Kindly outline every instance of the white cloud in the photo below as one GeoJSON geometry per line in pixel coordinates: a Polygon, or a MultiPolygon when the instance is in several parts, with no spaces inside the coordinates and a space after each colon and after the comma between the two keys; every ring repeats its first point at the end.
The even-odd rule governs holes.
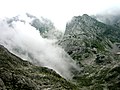
{"type": "Polygon", "coordinates": [[[13,22],[12,25],[14,28],[7,26],[9,25],[5,22],[7,21],[0,21],[0,44],[4,45],[7,48],[12,52],[25,60],[27,60],[31,62],[40,66],[48,67],[54,70],[62,76],[67,79],[71,79],[72,77],[71,67],[77,70],[78,68],[74,61],[71,58],[61,47],[57,46],[53,40],[45,39],[41,37],[39,31],[37,30],[29,24],[28,23],[20,22],[13,22]]]}

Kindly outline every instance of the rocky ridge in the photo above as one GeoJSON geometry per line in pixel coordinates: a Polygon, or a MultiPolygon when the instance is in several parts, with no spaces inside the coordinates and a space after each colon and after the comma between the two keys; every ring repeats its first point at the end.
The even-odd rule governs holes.
{"type": "Polygon", "coordinates": [[[84,16],[74,16],[70,23],[69,21],[66,26],[66,30],[62,40],[59,43],[72,58],[76,61],[77,61],[81,68],[83,68],[84,69],[80,72],[78,72],[74,78],[75,82],[77,82],[78,86],[79,88],[80,86],[80,90],[118,90],[120,89],[119,85],[120,83],[119,76],[120,78],[120,73],[118,69],[120,66],[120,56],[117,54],[113,52],[112,52],[114,48],[114,43],[119,43],[120,41],[119,37],[120,29],[116,27],[102,23],[91,17],[86,14],[82,15],[84,16]]]}

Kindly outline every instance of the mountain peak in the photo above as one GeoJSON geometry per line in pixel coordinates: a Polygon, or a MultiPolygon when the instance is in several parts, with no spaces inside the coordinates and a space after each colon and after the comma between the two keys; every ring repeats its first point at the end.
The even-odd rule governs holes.
{"type": "Polygon", "coordinates": [[[83,14],[82,17],[91,17],[87,14],[83,14]]]}

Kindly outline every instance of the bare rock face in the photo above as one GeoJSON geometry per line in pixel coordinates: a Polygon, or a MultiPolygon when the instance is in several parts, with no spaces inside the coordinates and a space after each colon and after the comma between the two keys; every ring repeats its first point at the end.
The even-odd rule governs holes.
{"type": "MultiPolygon", "coordinates": [[[[113,28],[112,27],[98,21],[91,17],[86,14],[82,15],[84,16],[80,16],[72,17],[74,18],[70,21],[72,22],[67,23],[66,28],[66,30],[62,40],[61,40],[60,44],[65,50],[66,51],[70,54],[72,58],[77,60],[79,59],[83,59],[88,57],[92,55],[93,55],[93,51],[94,53],[98,53],[104,51],[108,51],[111,47],[112,44],[111,39],[114,37],[110,34],[106,34],[106,32],[108,32],[112,29],[116,30],[117,29],[113,28]]],[[[115,36],[114,34],[115,38],[118,38],[115,36]]]]}
{"type": "Polygon", "coordinates": [[[52,90],[77,90],[77,87],[73,84],[72,84],[64,79],[53,71],[53,70],[43,67],[34,66],[34,65],[26,61],[24,61],[18,57],[9,52],[7,49],[0,45],[0,90],[49,90],[47,89],[52,90]]]}
{"type": "Polygon", "coordinates": [[[83,69],[81,72],[77,73],[75,77],[73,78],[76,82],[80,89],[81,90],[118,90],[120,89],[119,84],[120,83],[119,81],[120,73],[118,69],[120,66],[120,56],[118,55],[116,55],[112,52],[113,48],[113,43],[120,42],[119,36],[120,32],[120,29],[116,27],[102,23],[91,17],[86,14],[82,15],[84,16],[77,16],[72,18],[71,22],[68,22],[66,26],[66,30],[62,40],[59,43],[71,57],[81,65],[83,69]]]}

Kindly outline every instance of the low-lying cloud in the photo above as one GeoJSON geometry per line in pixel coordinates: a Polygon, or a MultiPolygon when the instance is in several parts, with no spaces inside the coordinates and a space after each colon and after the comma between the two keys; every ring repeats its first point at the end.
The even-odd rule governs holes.
{"type": "Polygon", "coordinates": [[[113,25],[120,22],[120,8],[113,8],[109,9],[97,14],[97,15],[94,16],[97,20],[109,25],[113,25]]]}
{"type": "Polygon", "coordinates": [[[0,23],[0,44],[4,45],[9,50],[13,53],[25,60],[27,60],[37,65],[46,67],[50,68],[54,70],[59,74],[65,78],[67,79],[71,79],[73,75],[71,71],[71,69],[76,69],[77,71],[78,67],[76,65],[76,64],[66,52],[59,46],[55,44],[55,40],[51,40],[47,39],[41,37],[39,31],[37,30],[28,23],[18,21],[16,22],[12,22],[12,26],[9,26],[6,20],[1,20],[0,23]]]}

